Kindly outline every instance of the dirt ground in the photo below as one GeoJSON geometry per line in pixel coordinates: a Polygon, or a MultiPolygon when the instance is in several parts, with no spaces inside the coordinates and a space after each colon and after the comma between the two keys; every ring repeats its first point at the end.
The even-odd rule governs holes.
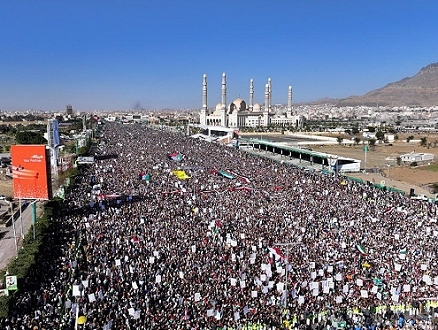
{"type": "Polygon", "coordinates": [[[366,180],[373,181],[379,183],[383,180],[388,184],[403,190],[409,193],[410,188],[414,188],[416,194],[424,194],[432,196],[433,190],[431,185],[438,182],[438,171],[432,171],[427,169],[428,165],[437,164],[438,149],[436,141],[438,141],[438,134],[423,134],[399,134],[399,140],[393,142],[391,146],[387,144],[378,144],[365,155],[363,149],[363,145],[351,146],[330,145],[324,146],[312,146],[312,150],[335,154],[362,160],[361,167],[368,170],[366,172],[375,172],[371,169],[380,169],[380,173],[354,174],[353,176],[366,180]],[[408,164],[397,165],[397,157],[410,152],[425,153],[431,153],[435,155],[434,161],[428,163],[420,164],[416,167],[412,167],[408,164]],[[424,137],[427,137],[428,147],[420,146],[419,140],[424,137]],[[412,135],[416,138],[407,144],[406,139],[408,135],[412,135]]]}
{"type": "MultiPolygon", "coordinates": [[[[3,172],[2,174],[0,171],[0,195],[3,195],[7,197],[13,197],[13,188],[12,179],[5,176],[3,172]]],[[[3,171],[4,173],[4,168],[3,171]]]]}

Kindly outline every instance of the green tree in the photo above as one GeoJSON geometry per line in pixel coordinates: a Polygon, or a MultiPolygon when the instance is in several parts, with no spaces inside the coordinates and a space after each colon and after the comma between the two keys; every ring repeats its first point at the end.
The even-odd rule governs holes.
{"type": "Polygon", "coordinates": [[[357,146],[361,141],[362,140],[358,137],[356,137],[355,136],[354,141],[357,146]]]}
{"type": "Polygon", "coordinates": [[[343,141],[343,137],[339,136],[338,135],[337,140],[338,144],[341,145],[343,141]]]}
{"type": "Polygon", "coordinates": [[[359,133],[359,130],[357,126],[356,126],[352,128],[351,133],[355,135],[359,133]]]}
{"type": "Polygon", "coordinates": [[[384,138],[384,133],[380,130],[376,132],[376,138],[380,141],[382,141],[384,138]]]}
{"type": "Polygon", "coordinates": [[[369,132],[374,133],[375,131],[375,127],[370,126],[372,127],[367,127],[369,132]]]}
{"type": "Polygon", "coordinates": [[[420,139],[420,146],[424,146],[423,147],[427,146],[427,137],[424,137],[420,139]]]}
{"type": "Polygon", "coordinates": [[[369,139],[369,145],[373,147],[374,147],[376,143],[376,139],[369,139]]]}
{"type": "Polygon", "coordinates": [[[397,141],[399,140],[399,136],[397,134],[394,136],[394,140],[397,141]]]}
{"type": "Polygon", "coordinates": [[[42,136],[42,134],[30,131],[22,131],[16,133],[16,140],[18,144],[46,144],[47,140],[42,136]]]}
{"type": "Polygon", "coordinates": [[[415,136],[410,135],[412,136],[408,136],[406,140],[407,144],[408,143],[415,138],[413,137],[415,136]]]}
{"type": "Polygon", "coordinates": [[[402,164],[402,160],[401,157],[397,157],[396,159],[398,167],[399,166],[402,164]]]}

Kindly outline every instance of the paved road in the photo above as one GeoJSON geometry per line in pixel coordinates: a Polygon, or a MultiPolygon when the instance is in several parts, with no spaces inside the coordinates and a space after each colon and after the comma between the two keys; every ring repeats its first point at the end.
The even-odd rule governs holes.
{"type": "Polygon", "coordinates": [[[22,222],[19,217],[15,220],[16,240],[14,237],[14,231],[12,225],[6,228],[1,228],[0,235],[0,269],[5,269],[7,266],[10,260],[17,256],[16,241],[18,249],[21,247],[22,243],[21,231],[25,236],[31,227],[32,216],[31,207],[28,207],[22,211],[22,222]]]}

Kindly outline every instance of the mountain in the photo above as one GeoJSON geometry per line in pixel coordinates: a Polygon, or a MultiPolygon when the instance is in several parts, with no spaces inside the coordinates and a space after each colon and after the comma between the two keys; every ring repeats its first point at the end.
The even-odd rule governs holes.
{"type": "Polygon", "coordinates": [[[373,90],[362,96],[351,96],[339,100],[336,106],[360,106],[358,105],[374,106],[378,105],[385,106],[417,106],[428,107],[438,105],[438,63],[432,63],[427,66],[422,68],[417,74],[412,77],[407,77],[396,82],[390,83],[381,88],[373,90]]]}

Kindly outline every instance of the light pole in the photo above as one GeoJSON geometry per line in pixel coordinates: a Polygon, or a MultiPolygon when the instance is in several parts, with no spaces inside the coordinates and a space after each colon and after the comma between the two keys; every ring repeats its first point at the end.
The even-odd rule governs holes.
{"type": "Polygon", "coordinates": [[[36,237],[36,206],[36,202],[38,202],[37,198],[36,200],[32,201],[29,205],[29,207],[32,207],[32,218],[33,234],[33,238],[35,241],[36,237]]]}
{"type": "Polygon", "coordinates": [[[285,274],[286,278],[285,281],[285,293],[284,308],[287,308],[288,292],[287,286],[288,284],[288,268],[289,262],[290,248],[295,246],[301,244],[301,242],[290,242],[288,243],[274,243],[274,246],[279,246],[286,247],[286,267],[285,274]]]}
{"type": "Polygon", "coordinates": [[[388,178],[388,187],[390,184],[390,166],[392,165],[388,164],[387,163],[388,170],[388,174],[387,172],[388,178]]]}
{"type": "Polygon", "coordinates": [[[13,229],[14,240],[16,249],[16,253],[18,257],[18,246],[16,233],[15,222],[15,218],[14,214],[13,203],[6,200],[8,203],[10,207],[11,211],[11,217],[13,229]]]}

